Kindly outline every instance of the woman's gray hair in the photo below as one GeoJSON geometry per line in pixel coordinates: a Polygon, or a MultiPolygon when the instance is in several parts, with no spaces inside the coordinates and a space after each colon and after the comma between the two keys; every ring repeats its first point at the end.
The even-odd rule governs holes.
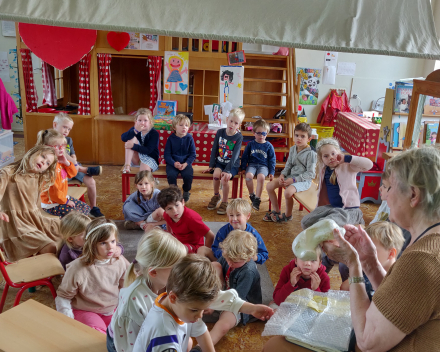
{"type": "Polygon", "coordinates": [[[320,148],[326,145],[330,145],[334,146],[338,149],[340,150],[340,146],[338,141],[336,139],[332,138],[324,138],[324,139],[319,140],[316,147],[317,151],[321,149],[320,148]]]}
{"type": "Polygon", "coordinates": [[[411,187],[417,187],[421,193],[421,207],[428,220],[438,220],[440,217],[440,151],[434,147],[430,146],[419,149],[415,148],[403,152],[389,160],[386,166],[386,171],[397,179],[399,189],[404,193],[408,193],[411,187]]]}

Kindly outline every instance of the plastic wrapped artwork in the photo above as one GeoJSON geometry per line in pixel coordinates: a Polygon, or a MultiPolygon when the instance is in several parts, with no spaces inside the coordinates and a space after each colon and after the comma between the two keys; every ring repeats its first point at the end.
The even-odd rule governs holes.
{"type": "Polygon", "coordinates": [[[334,239],[333,232],[334,229],[338,229],[343,237],[345,234],[345,229],[338,226],[334,220],[330,219],[323,219],[316,223],[312,226],[302,231],[295,239],[292,244],[292,248],[293,252],[297,258],[304,260],[316,260],[316,253],[315,249],[321,242],[334,239]]]}
{"type": "Polygon", "coordinates": [[[325,351],[347,351],[352,327],[350,309],[350,293],[347,291],[339,291],[331,290],[326,293],[316,292],[309,289],[302,289],[292,293],[280,306],[276,312],[266,324],[262,336],[279,335],[283,335],[289,340],[300,345],[317,347],[325,351]]]}

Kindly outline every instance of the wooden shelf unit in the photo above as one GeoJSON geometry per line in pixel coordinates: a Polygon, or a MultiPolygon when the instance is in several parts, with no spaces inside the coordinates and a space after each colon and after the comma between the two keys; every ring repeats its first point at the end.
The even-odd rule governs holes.
{"type": "MultiPolygon", "coordinates": [[[[75,123],[71,133],[78,159],[85,164],[97,163],[103,165],[122,165],[124,161],[124,149],[119,136],[133,125],[133,116],[127,114],[141,107],[148,107],[150,99],[148,61],[148,56],[164,56],[165,51],[189,51],[189,95],[163,94],[163,100],[176,100],[178,104],[178,111],[191,111],[194,115],[194,121],[208,122],[208,117],[204,113],[204,106],[219,102],[220,65],[228,65],[226,53],[242,49],[242,43],[159,36],[159,45],[157,51],[124,49],[118,52],[109,45],[106,39],[108,32],[99,30],[95,45],[91,52],[90,79],[90,100],[91,116],[71,115],[75,123]],[[116,115],[99,115],[98,63],[96,58],[99,53],[112,54],[111,71],[113,101],[116,115]]],[[[252,116],[261,116],[269,123],[280,123],[283,127],[282,133],[270,133],[268,137],[285,138],[287,147],[275,149],[285,154],[293,144],[293,127],[297,120],[297,102],[294,101],[295,90],[295,54],[293,48],[289,56],[281,56],[246,53],[247,62],[245,63],[243,107],[247,117],[244,122],[255,121],[252,116]],[[275,120],[271,118],[280,109],[287,109],[286,119],[275,120]]],[[[50,128],[55,114],[29,113],[23,111],[25,145],[26,151],[35,144],[37,132],[42,129],[50,128]]],[[[79,81],[78,63],[59,73],[62,78],[63,104],[69,102],[78,103],[79,95],[78,79],[79,81]]],[[[16,25],[17,53],[22,101],[23,106],[27,106],[20,49],[26,47],[18,33],[18,25],[16,25]]],[[[253,132],[243,131],[243,136],[253,136],[253,132]]],[[[282,167],[285,163],[277,163],[277,167],[282,167]]]]}

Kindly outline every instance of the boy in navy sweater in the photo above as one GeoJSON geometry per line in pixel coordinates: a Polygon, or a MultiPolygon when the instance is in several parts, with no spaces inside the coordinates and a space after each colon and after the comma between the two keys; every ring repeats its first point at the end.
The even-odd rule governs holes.
{"type": "Polygon", "coordinates": [[[263,189],[265,179],[269,174],[269,180],[272,181],[274,176],[276,161],[274,148],[271,143],[266,141],[266,137],[269,131],[269,124],[263,119],[261,118],[253,124],[253,131],[255,139],[247,144],[242,156],[241,165],[241,173],[246,173],[246,182],[253,208],[258,211],[261,203],[261,196],[263,189]],[[253,179],[255,175],[257,178],[257,184],[256,193],[254,193],[253,179]]]}
{"type": "Polygon", "coordinates": [[[121,139],[125,144],[125,164],[122,170],[123,173],[130,173],[131,162],[135,165],[140,165],[140,171],[147,170],[153,172],[158,169],[159,147],[159,134],[153,127],[154,123],[152,113],[149,109],[141,108],[136,112],[135,119],[135,125],[128,131],[121,135],[121,139]]]}
{"type": "Polygon", "coordinates": [[[166,168],[167,178],[169,185],[177,185],[177,179],[179,172],[182,176],[183,180],[183,198],[185,203],[189,201],[191,188],[193,179],[193,171],[192,164],[196,157],[196,150],[193,137],[188,133],[191,123],[188,117],[182,114],[178,114],[172,121],[172,127],[175,133],[170,135],[167,141],[165,148],[164,156],[166,163],[166,168]]]}
{"type": "Polygon", "coordinates": [[[257,252],[253,259],[254,262],[258,264],[263,264],[268,258],[268,251],[261,236],[251,225],[247,223],[251,214],[251,207],[248,201],[240,198],[231,200],[227,208],[227,212],[230,222],[218,230],[211,248],[204,246],[199,248],[198,254],[206,256],[212,261],[217,261],[222,255],[222,250],[219,245],[225,240],[232,231],[237,230],[245,231],[250,233],[257,239],[257,252]]]}

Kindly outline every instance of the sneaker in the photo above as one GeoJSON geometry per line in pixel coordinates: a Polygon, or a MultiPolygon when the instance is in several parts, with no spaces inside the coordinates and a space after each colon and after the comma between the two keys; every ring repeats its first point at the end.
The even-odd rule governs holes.
{"type": "Polygon", "coordinates": [[[90,211],[89,215],[90,215],[95,218],[104,217],[104,213],[103,215],[98,207],[93,207],[90,211]]]}
{"type": "Polygon", "coordinates": [[[252,203],[253,204],[256,197],[255,193],[253,193],[249,195],[249,197],[252,203]]]}
{"type": "Polygon", "coordinates": [[[210,203],[208,205],[207,209],[209,210],[213,210],[217,208],[217,207],[221,202],[221,196],[219,195],[214,195],[211,199],[210,203]]]}
{"type": "Polygon", "coordinates": [[[228,202],[221,202],[220,206],[217,211],[217,214],[222,215],[226,214],[226,209],[228,205],[228,202]]]}
{"type": "Polygon", "coordinates": [[[124,222],[124,228],[127,230],[139,230],[140,228],[141,227],[134,222],[128,220],[124,222]]]}
{"type": "Polygon", "coordinates": [[[255,196],[252,202],[252,208],[258,211],[259,211],[261,200],[261,199],[255,196]]]}
{"type": "Polygon", "coordinates": [[[188,202],[190,198],[190,194],[192,193],[189,192],[183,192],[183,198],[186,204],[188,202]]]}
{"type": "Polygon", "coordinates": [[[101,175],[102,171],[102,167],[100,166],[97,166],[93,167],[88,167],[87,170],[87,175],[90,176],[97,176],[101,175]]]}

